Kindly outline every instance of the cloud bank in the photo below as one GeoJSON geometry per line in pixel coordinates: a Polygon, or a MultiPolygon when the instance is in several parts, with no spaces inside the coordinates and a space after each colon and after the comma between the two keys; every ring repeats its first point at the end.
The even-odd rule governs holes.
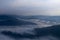
{"type": "Polygon", "coordinates": [[[16,12],[13,14],[24,15],[46,15],[55,16],[59,15],[60,17],[60,0],[8,0],[10,1],[6,0],[0,0],[0,13],[2,9],[3,11],[1,12],[7,12],[7,11],[11,12],[12,9],[12,12],[16,12]]]}

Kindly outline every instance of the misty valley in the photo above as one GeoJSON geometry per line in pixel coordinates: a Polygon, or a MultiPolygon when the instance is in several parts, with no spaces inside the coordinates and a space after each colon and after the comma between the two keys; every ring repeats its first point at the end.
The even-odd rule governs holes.
{"type": "Polygon", "coordinates": [[[60,40],[60,0],[0,0],[0,40],[60,40]]]}
{"type": "Polygon", "coordinates": [[[34,16],[29,16],[15,15],[0,15],[0,40],[60,40],[60,16],[40,16],[42,15],[34,16]]]}

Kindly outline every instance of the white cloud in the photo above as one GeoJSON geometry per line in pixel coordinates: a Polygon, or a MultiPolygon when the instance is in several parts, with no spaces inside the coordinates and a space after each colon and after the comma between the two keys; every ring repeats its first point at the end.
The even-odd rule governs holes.
{"type": "Polygon", "coordinates": [[[30,14],[35,14],[35,12],[38,13],[38,16],[40,14],[45,15],[43,14],[48,15],[60,15],[60,0],[18,0],[14,1],[11,5],[13,8],[20,7],[34,7],[38,8],[39,6],[38,12],[37,10],[35,11],[33,10],[34,13],[32,13],[30,14]],[[39,11],[39,9],[40,9],[40,10],[39,11]],[[41,13],[41,11],[42,11],[42,12],[41,13]]]}
{"type": "Polygon", "coordinates": [[[40,0],[18,0],[14,1],[11,5],[15,7],[22,6],[37,6],[38,7],[43,6],[50,7],[54,7],[55,5],[55,7],[59,5],[60,4],[60,0],[48,0],[44,1],[40,0]]]}
{"type": "MultiPolygon", "coordinates": [[[[11,0],[11,1],[8,1],[6,0],[6,1],[1,2],[2,0],[0,1],[1,2],[0,7],[1,8],[4,9],[4,8],[8,8],[11,7],[12,9],[14,9],[14,10],[17,9],[17,10],[21,10],[24,11],[25,13],[22,13],[27,15],[60,15],[60,0],[14,0],[13,1],[11,0]],[[3,3],[3,6],[2,6],[2,3],[3,3]],[[3,2],[4,2],[4,3],[3,2]],[[8,6],[8,7],[7,6],[8,6]]],[[[19,13],[18,14],[19,14],[19,13]]]]}

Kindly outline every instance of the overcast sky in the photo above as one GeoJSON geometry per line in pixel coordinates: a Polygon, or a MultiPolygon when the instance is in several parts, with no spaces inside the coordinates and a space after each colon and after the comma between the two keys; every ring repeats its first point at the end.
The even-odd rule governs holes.
{"type": "Polygon", "coordinates": [[[54,16],[58,15],[59,17],[60,13],[60,0],[0,0],[0,14],[7,14],[5,13],[9,14],[13,14],[24,15],[47,15],[54,16]]]}

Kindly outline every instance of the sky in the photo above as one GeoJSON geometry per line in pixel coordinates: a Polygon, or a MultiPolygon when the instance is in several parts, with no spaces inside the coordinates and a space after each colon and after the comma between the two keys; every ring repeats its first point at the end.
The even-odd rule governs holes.
{"type": "Polygon", "coordinates": [[[60,16],[60,0],[0,0],[0,14],[10,14],[23,15],[41,15],[54,16],[60,16]]]}

